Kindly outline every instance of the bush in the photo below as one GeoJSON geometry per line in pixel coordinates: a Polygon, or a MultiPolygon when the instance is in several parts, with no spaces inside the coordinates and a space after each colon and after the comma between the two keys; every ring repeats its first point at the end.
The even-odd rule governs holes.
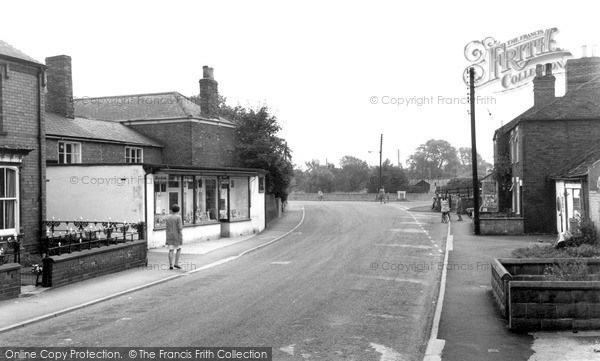
{"type": "Polygon", "coordinates": [[[560,261],[554,265],[546,266],[544,271],[544,275],[547,276],[548,280],[555,281],[585,281],[589,279],[590,272],[586,262],[581,259],[580,260],[570,261],[560,261]]]}
{"type": "Polygon", "coordinates": [[[22,267],[29,267],[36,264],[42,265],[42,258],[40,255],[32,253],[23,253],[21,256],[21,261],[20,263],[22,267]]]}
{"type": "Polygon", "coordinates": [[[600,247],[587,244],[575,247],[568,247],[557,249],[550,245],[539,245],[538,244],[528,247],[515,249],[511,252],[511,256],[515,258],[593,258],[600,257],[600,247]]]}
{"type": "Polygon", "coordinates": [[[579,246],[583,244],[592,245],[598,245],[598,239],[596,229],[594,223],[587,217],[580,220],[579,224],[578,231],[574,233],[572,242],[570,244],[575,246],[579,246]]]}

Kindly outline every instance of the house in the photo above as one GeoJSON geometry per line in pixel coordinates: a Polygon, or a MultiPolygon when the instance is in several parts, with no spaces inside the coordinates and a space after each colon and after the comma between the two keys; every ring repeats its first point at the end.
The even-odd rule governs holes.
{"type": "Polygon", "coordinates": [[[498,206],[500,211],[510,210],[523,218],[524,233],[556,233],[557,216],[556,207],[556,185],[551,176],[587,152],[600,138],[600,94],[600,57],[585,57],[578,59],[568,59],[566,66],[566,94],[560,98],[555,96],[555,80],[551,64],[537,66],[534,81],[534,105],[517,117],[497,130],[494,135],[494,158],[497,167],[507,167],[508,178],[503,185],[498,183],[498,206]]]}
{"type": "Polygon", "coordinates": [[[595,145],[587,152],[559,171],[549,177],[555,181],[556,193],[556,228],[557,232],[573,231],[581,218],[588,217],[595,225],[598,231],[600,224],[600,145],[595,145]]]}
{"type": "Polygon", "coordinates": [[[37,249],[40,223],[45,217],[45,182],[41,181],[45,178],[45,148],[44,79],[45,65],[39,62],[8,44],[0,39],[0,237],[11,236],[18,233],[22,235],[22,247],[29,251],[37,249]]]}
{"type": "Polygon", "coordinates": [[[180,205],[184,225],[183,236],[185,242],[256,233],[265,228],[265,206],[264,177],[267,171],[237,167],[234,155],[235,145],[235,123],[218,116],[218,85],[213,76],[213,69],[205,66],[200,84],[200,105],[177,92],[101,97],[73,98],[71,67],[71,59],[65,55],[45,59],[48,67],[47,125],[46,140],[47,159],[48,217],[64,220],[75,219],[123,221],[128,223],[144,221],[147,225],[145,237],[150,248],[165,245],[166,235],[164,220],[173,204],[180,205]]]}

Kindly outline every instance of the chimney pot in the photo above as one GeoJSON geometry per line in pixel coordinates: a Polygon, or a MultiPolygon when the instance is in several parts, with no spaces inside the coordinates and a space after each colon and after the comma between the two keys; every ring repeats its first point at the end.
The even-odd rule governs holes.
{"type": "Polygon", "coordinates": [[[582,48],[582,56],[583,58],[587,57],[587,45],[583,45],[582,48]]]}
{"type": "Polygon", "coordinates": [[[547,76],[552,75],[552,64],[550,63],[546,63],[545,66],[545,75],[547,76]]]}
{"type": "Polygon", "coordinates": [[[543,65],[541,64],[537,64],[536,66],[535,73],[536,71],[536,76],[541,76],[539,77],[543,76],[543,65]]]}

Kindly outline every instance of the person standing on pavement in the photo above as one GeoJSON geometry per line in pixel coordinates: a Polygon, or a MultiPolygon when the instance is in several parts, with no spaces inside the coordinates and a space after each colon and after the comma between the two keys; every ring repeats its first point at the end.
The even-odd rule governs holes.
{"type": "Polygon", "coordinates": [[[318,199],[319,201],[323,201],[323,193],[320,189],[318,192],[318,199]]]}
{"type": "Polygon", "coordinates": [[[441,200],[440,202],[442,218],[442,223],[447,223],[447,221],[448,219],[449,221],[450,208],[450,204],[447,195],[443,195],[441,200]],[[448,217],[446,220],[446,216],[448,216],[448,217]]]}
{"type": "Polygon", "coordinates": [[[172,214],[166,217],[166,244],[169,250],[168,258],[171,271],[173,268],[180,269],[179,262],[180,255],[182,243],[182,235],[183,225],[181,216],[179,215],[180,207],[176,204],[171,206],[172,214]],[[173,264],[173,258],[174,250],[176,250],[175,259],[173,264]]]}
{"type": "Polygon", "coordinates": [[[458,217],[458,221],[463,221],[461,214],[462,212],[462,202],[460,194],[459,193],[456,202],[456,212],[458,217]]]}

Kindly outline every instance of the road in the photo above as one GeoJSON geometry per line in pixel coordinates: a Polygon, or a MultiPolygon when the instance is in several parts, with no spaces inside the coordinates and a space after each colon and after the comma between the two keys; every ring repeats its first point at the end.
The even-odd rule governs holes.
{"type": "Polygon", "coordinates": [[[23,346],[266,346],[273,348],[274,360],[422,360],[431,325],[441,271],[437,265],[442,262],[447,226],[440,223],[438,213],[408,212],[400,207],[408,203],[383,204],[361,202],[297,202],[305,207],[306,216],[303,224],[294,232],[278,242],[228,263],[55,318],[2,334],[2,345],[23,346]]]}

